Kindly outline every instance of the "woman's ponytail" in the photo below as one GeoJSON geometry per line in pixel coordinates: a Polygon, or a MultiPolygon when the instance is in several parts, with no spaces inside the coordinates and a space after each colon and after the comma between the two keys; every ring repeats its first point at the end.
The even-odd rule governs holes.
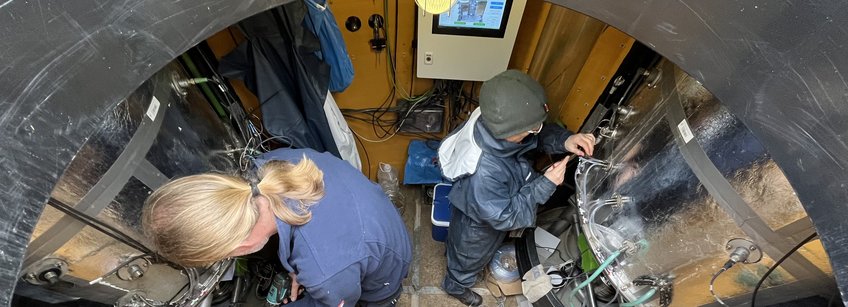
{"type": "Polygon", "coordinates": [[[295,164],[284,161],[268,161],[259,171],[260,180],[256,186],[261,194],[270,200],[272,210],[278,218],[291,225],[302,225],[308,222],[311,218],[309,207],[324,196],[323,172],[309,159],[304,155],[301,161],[295,164]]]}

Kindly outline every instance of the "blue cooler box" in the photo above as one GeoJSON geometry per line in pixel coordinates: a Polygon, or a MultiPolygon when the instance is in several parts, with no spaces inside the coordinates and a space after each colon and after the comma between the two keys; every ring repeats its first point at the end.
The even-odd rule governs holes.
{"type": "Polygon", "coordinates": [[[445,242],[451,217],[451,206],[448,195],[453,185],[450,184],[441,183],[434,186],[433,203],[431,210],[431,221],[433,225],[431,233],[433,239],[440,242],[445,242]]]}

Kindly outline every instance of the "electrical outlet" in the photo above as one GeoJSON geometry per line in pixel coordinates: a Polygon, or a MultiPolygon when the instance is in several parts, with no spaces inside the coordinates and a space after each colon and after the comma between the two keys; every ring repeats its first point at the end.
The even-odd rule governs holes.
{"type": "Polygon", "coordinates": [[[433,63],[433,53],[431,52],[425,52],[424,57],[424,64],[427,65],[432,65],[433,63]]]}

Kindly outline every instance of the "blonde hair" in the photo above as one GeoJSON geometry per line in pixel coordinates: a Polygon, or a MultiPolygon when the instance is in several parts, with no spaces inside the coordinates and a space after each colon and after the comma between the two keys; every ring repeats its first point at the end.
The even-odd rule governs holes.
{"type": "MultiPolygon", "coordinates": [[[[253,200],[254,196],[250,182],[240,177],[221,174],[201,174],[176,179],[159,188],[149,196],[144,205],[142,223],[145,233],[159,253],[175,263],[188,267],[204,266],[228,257],[249,235],[259,217],[259,210],[253,200]]],[[[276,217],[291,225],[303,225],[311,219],[310,206],[322,198],[324,194],[323,173],[313,162],[304,156],[300,163],[295,165],[284,161],[269,161],[259,171],[260,181],[256,184],[259,194],[267,198],[276,217]]]]}

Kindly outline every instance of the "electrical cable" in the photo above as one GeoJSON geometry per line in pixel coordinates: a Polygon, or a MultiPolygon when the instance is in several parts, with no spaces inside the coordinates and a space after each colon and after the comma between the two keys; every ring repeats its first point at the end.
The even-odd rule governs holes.
{"type": "Polygon", "coordinates": [[[434,101],[443,100],[451,95],[451,93],[461,91],[460,86],[454,86],[462,84],[448,81],[436,80],[436,83],[430,91],[428,99],[409,101],[411,105],[403,107],[398,106],[394,107],[386,107],[386,101],[376,108],[356,109],[343,109],[341,110],[346,118],[360,121],[371,124],[378,139],[373,139],[366,137],[356,131],[352,131],[359,137],[366,142],[377,143],[385,142],[391,139],[398,134],[409,134],[429,139],[434,138],[425,131],[416,132],[414,131],[401,131],[405,124],[414,114],[418,108],[422,107],[435,105],[434,101]],[[392,120],[387,120],[383,119],[383,115],[391,113],[398,115],[392,120]],[[365,114],[370,115],[370,119],[359,116],[356,114],[365,114]],[[385,133],[382,135],[375,129],[379,127],[385,133]]]}
{"type": "Polygon", "coordinates": [[[622,307],[633,307],[644,303],[651,299],[655,294],[658,291],[654,288],[651,288],[650,290],[635,300],[631,302],[623,303],[618,306],[622,307]]]}
{"type": "Polygon", "coordinates": [[[753,292],[751,300],[751,306],[755,307],[757,295],[760,288],[769,275],[784,261],[790,256],[807,243],[811,241],[818,235],[817,232],[813,232],[812,234],[800,242],[789,251],[782,257],[772,265],[769,269],[761,278],[756,285],[753,292]]]}
{"type": "MultiPolygon", "coordinates": [[[[192,269],[188,269],[171,262],[119,230],[105,223],[51,197],[48,201],[48,205],[64,213],[97,230],[130,247],[140,251],[144,254],[135,256],[106,274],[95,280],[99,280],[117,272],[120,268],[134,260],[147,256],[154,257],[155,260],[163,262],[176,269],[182,270],[190,280],[186,285],[190,291],[185,293],[192,293],[194,289],[194,280],[192,273],[192,269]]],[[[158,302],[152,302],[142,296],[135,297],[140,300],[143,304],[150,306],[158,306],[158,302]]],[[[174,296],[180,293],[179,290],[174,296]]],[[[173,301],[173,297],[169,302],[173,301]]]]}
{"type": "Polygon", "coordinates": [[[572,301],[574,297],[580,289],[588,285],[603,272],[605,268],[609,266],[616,258],[623,253],[619,250],[612,254],[594,271],[592,275],[574,289],[571,292],[569,296],[569,303],[573,307],[572,301]]]}
{"type": "Polygon", "coordinates": [[[160,258],[160,256],[146,246],[117,229],[66,204],[52,197],[48,200],[47,204],[56,209],[98,231],[130,247],[140,251],[145,254],[157,256],[155,257],[160,258]]]}
{"type": "Polygon", "coordinates": [[[718,295],[714,290],[714,283],[717,277],[728,269],[726,265],[725,267],[723,267],[713,275],[710,281],[709,288],[710,292],[716,301],[720,304],[724,306],[728,305],[722,301],[718,295]]]}
{"type": "MultiPolygon", "coordinates": [[[[370,157],[366,148],[364,144],[357,134],[354,133],[355,140],[359,143],[362,149],[366,159],[367,178],[371,178],[371,162],[370,157]]],[[[350,130],[353,132],[353,129],[350,130]]]]}
{"type": "MultiPolygon", "coordinates": [[[[370,113],[373,132],[379,138],[376,140],[370,139],[359,134],[357,135],[365,141],[378,143],[387,141],[400,132],[400,129],[418,104],[429,100],[433,95],[435,86],[431,88],[423,94],[418,96],[412,96],[397,83],[395,61],[396,54],[393,54],[392,42],[396,43],[398,30],[396,24],[393,23],[395,39],[390,42],[388,32],[386,35],[386,42],[387,74],[391,87],[390,93],[384,101],[377,109],[372,112],[362,112],[365,113],[370,113]],[[384,115],[392,111],[392,108],[385,106],[393,101],[396,94],[406,101],[413,103],[411,107],[407,108],[403,118],[397,118],[393,121],[387,121],[382,119],[384,115]],[[379,128],[383,131],[382,135],[376,130],[379,128]]],[[[391,27],[388,19],[389,11],[388,0],[383,0],[384,26],[387,29],[391,27]]],[[[351,110],[343,110],[344,117],[352,117],[351,110]]],[[[398,9],[396,5],[395,10],[395,23],[397,20],[398,9]]],[[[356,119],[366,121],[361,118],[356,119]]]]}

